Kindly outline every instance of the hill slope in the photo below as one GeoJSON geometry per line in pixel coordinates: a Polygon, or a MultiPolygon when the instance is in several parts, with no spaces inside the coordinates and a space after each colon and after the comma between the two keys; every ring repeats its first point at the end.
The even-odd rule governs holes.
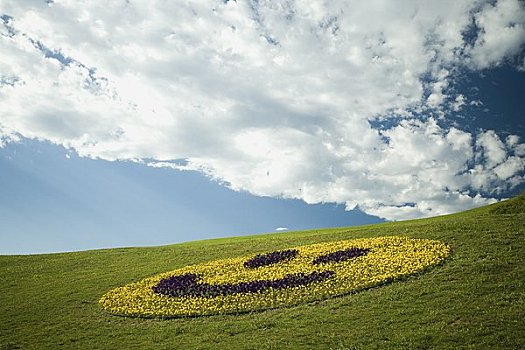
{"type": "Polygon", "coordinates": [[[463,348],[488,349],[525,349],[525,194],[508,201],[458,214],[428,219],[357,227],[294,232],[204,241],[150,248],[131,248],[30,256],[0,256],[0,349],[115,349],[134,348],[157,349],[317,349],[459,349],[463,348]],[[113,316],[102,311],[97,302],[101,295],[110,289],[174,268],[220,258],[250,254],[317,242],[386,235],[397,235],[441,240],[451,245],[454,252],[444,265],[417,276],[355,294],[303,305],[248,314],[164,320],[128,318],[113,316]]]}

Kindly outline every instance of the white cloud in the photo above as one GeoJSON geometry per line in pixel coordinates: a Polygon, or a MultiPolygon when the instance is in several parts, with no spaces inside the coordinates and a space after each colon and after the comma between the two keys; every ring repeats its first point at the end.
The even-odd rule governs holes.
{"type": "Polygon", "coordinates": [[[456,98],[452,104],[452,110],[456,112],[460,111],[465,104],[466,106],[466,99],[464,95],[460,94],[456,96],[456,98]]]}
{"type": "Polygon", "coordinates": [[[477,139],[476,145],[478,148],[478,157],[485,157],[486,167],[492,168],[504,161],[507,155],[506,149],[504,144],[496,134],[494,131],[488,131],[481,134],[477,139]]]}
{"type": "Polygon", "coordinates": [[[511,156],[504,162],[495,167],[494,172],[501,180],[506,180],[513,176],[517,173],[522,172],[525,167],[525,159],[513,156],[511,156]]]}
{"type": "Polygon", "coordinates": [[[427,102],[430,107],[436,108],[440,106],[445,100],[447,96],[445,95],[444,91],[448,86],[448,80],[449,72],[443,68],[436,77],[437,80],[438,81],[432,84],[432,90],[431,94],[427,97],[427,102]]]}
{"type": "Polygon", "coordinates": [[[276,230],[274,231],[285,231],[289,229],[286,227],[278,227],[274,229],[276,230]]]}
{"type": "Polygon", "coordinates": [[[183,4],[161,1],[79,2],[63,0],[47,5],[43,2],[6,0],[0,8],[3,25],[0,40],[0,133],[45,139],[74,149],[82,156],[130,160],[151,159],[150,165],[202,171],[232,188],[260,195],[302,199],[309,203],[339,202],[391,220],[448,213],[493,201],[468,192],[472,189],[488,194],[503,191],[523,181],[524,144],[512,138],[504,143],[491,131],[475,135],[439,124],[426,107],[439,109],[446,118],[445,104],[457,111],[466,102],[459,96],[451,101],[447,90],[456,70],[473,61],[478,69],[496,64],[515,54],[524,11],[517,2],[505,1],[479,7],[477,1],[416,3],[343,1],[321,2],[268,1],[250,2],[197,1],[183,4]],[[473,19],[484,31],[470,49],[462,34],[473,19]],[[399,115],[405,119],[388,130],[375,130],[369,122],[399,115]],[[501,47],[493,38],[501,32],[505,34],[501,47]],[[414,110],[424,114],[423,121],[414,117],[414,110]]]}
{"type": "Polygon", "coordinates": [[[481,30],[480,34],[470,52],[473,61],[477,68],[486,68],[500,63],[505,59],[520,53],[525,44],[525,16],[523,8],[523,3],[518,0],[499,0],[494,5],[489,3],[485,4],[482,10],[475,17],[476,24],[481,30]]]}

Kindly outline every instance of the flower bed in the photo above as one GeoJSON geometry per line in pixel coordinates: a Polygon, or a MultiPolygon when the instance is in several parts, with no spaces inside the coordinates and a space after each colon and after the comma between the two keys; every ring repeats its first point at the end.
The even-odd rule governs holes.
{"type": "Polygon", "coordinates": [[[172,317],[235,313],[293,305],[358,291],[412,274],[443,261],[451,252],[443,242],[424,239],[412,239],[404,237],[380,237],[374,238],[321,243],[250,256],[218,260],[182,268],[161,274],[109,291],[100,300],[103,309],[115,314],[130,316],[155,317],[172,317]]]}

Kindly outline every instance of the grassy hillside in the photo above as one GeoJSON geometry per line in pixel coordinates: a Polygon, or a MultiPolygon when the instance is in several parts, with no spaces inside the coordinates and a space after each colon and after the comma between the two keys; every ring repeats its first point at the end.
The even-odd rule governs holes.
{"type": "Polygon", "coordinates": [[[348,228],[306,231],[212,240],[158,247],[115,249],[59,254],[27,256],[0,256],[0,349],[133,349],[373,349],[525,349],[525,194],[505,202],[457,214],[429,219],[348,228]],[[442,240],[451,245],[454,254],[444,264],[425,273],[383,286],[333,299],[293,307],[239,315],[217,316],[164,320],[116,317],[102,311],[97,302],[101,295],[110,289],[165,271],[214,259],[251,254],[318,242],[385,235],[398,235],[442,240]]]}

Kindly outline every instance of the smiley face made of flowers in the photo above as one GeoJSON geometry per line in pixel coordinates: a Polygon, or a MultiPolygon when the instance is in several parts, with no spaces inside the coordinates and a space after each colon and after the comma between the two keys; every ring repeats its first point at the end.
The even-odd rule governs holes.
{"type": "Polygon", "coordinates": [[[144,279],[138,282],[114,289],[103,295],[99,302],[104,310],[117,315],[161,318],[236,313],[273,308],[320,300],[361,290],[416,273],[441,262],[451,253],[447,244],[433,240],[390,236],[384,237],[328,242],[303,246],[250,256],[223,259],[185,267],[144,279]]]}

